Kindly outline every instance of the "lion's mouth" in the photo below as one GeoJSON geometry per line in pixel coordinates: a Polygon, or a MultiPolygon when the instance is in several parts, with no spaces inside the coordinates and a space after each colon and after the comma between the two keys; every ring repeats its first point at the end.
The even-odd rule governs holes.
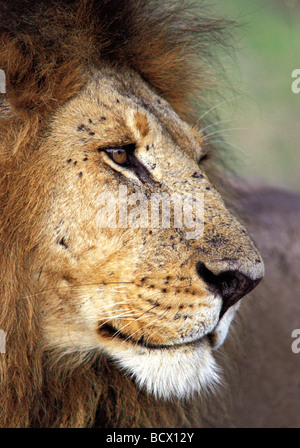
{"type": "Polygon", "coordinates": [[[152,344],[145,340],[143,336],[135,340],[131,335],[125,335],[119,330],[115,329],[112,325],[106,323],[101,325],[100,325],[98,330],[98,334],[105,338],[114,339],[118,339],[124,342],[132,343],[143,347],[149,349],[158,350],[173,347],[179,347],[191,345],[197,345],[202,342],[206,338],[213,348],[214,342],[214,332],[209,333],[203,336],[187,342],[178,343],[162,344],[152,344]]]}

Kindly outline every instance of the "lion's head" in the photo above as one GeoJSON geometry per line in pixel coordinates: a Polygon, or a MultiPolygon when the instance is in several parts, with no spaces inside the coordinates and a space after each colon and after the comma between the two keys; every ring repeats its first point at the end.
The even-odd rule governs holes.
{"type": "MultiPolygon", "coordinates": [[[[72,51],[76,49],[74,32],[63,49],[69,44],[69,54],[60,61],[57,54],[54,69],[45,35],[36,37],[31,28],[43,15],[43,7],[27,18],[25,32],[12,36],[4,31],[2,58],[8,81],[7,95],[2,102],[2,137],[6,145],[2,153],[1,234],[4,293],[19,311],[11,311],[6,301],[4,316],[15,315],[8,320],[16,328],[5,327],[8,350],[12,350],[10,342],[19,331],[24,343],[29,325],[36,330],[30,353],[38,351],[43,368],[34,364],[34,369],[53,368],[56,359],[71,356],[84,361],[84,355],[101,353],[114,360],[139,387],[158,398],[185,398],[217,381],[218,369],[214,360],[214,352],[223,342],[241,298],[256,286],[263,276],[263,263],[259,253],[245,229],[228,210],[206,173],[204,159],[206,155],[205,134],[183,120],[179,100],[183,95],[168,91],[168,69],[173,77],[174,51],[182,47],[172,47],[163,33],[154,42],[157,47],[165,40],[167,66],[159,89],[156,84],[160,71],[147,77],[132,61],[116,60],[117,50],[104,40],[116,23],[101,29],[102,54],[78,55],[81,71],[72,65],[72,51]],[[28,75],[16,60],[12,68],[9,50],[27,62],[28,75]],[[46,75],[47,68],[63,82],[65,91],[46,75]],[[35,79],[27,80],[34,72],[35,79]],[[55,96],[55,84],[59,93],[55,96]]],[[[65,4],[53,26],[53,33],[68,33],[63,20],[70,20],[65,4]]],[[[82,33],[83,48],[94,45],[90,40],[96,37],[84,29],[82,33]]],[[[83,24],[77,9],[73,14],[75,32],[83,24]]],[[[34,385],[43,391],[43,374],[37,373],[40,383],[34,385]]],[[[103,2],[108,9],[113,2],[103,2]]],[[[145,44],[140,35],[142,50],[145,44]]]]}
{"type": "Polygon", "coordinates": [[[39,247],[31,264],[36,283],[47,294],[41,294],[43,313],[43,331],[47,348],[59,348],[63,351],[103,350],[131,373],[140,385],[160,397],[186,396],[214,379],[216,372],[212,350],[222,344],[239,300],[256,285],[263,275],[262,260],[245,230],[228,211],[199,164],[202,155],[201,136],[197,136],[176,114],[170,106],[158,96],[136,75],[129,70],[118,71],[107,67],[92,74],[86,87],[58,111],[52,121],[48,137],[41,154],[37,152],[28,163],[29,176],[36,186],[36,194],[47,203],[46,213],[39,217],[39,247]],[[175,207],[167,223],[156,221],[153,210],[159,192],[163,209],[175,193],[184,207],[188,195],[203,197],[204,215],[203,234],[198,210],[194,210],[194,232],[175,227],[179,212],[175,207]]]}

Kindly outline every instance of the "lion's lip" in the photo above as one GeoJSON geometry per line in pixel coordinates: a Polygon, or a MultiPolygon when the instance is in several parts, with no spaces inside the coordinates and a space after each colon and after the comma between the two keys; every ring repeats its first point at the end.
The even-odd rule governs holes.
{"type": "Polygon", "coordinates": [[[115,329],[112,325],[106,323],[101,325],[98,330],[98,333],[103,337],[114,339],[118,339],[124,342],[132,343],[143,347],[149,349],[156,349],[156,350],[174,347],[179,347],[191,345],[196,345],[202,343],[204,339],[207,339],[213,348],[213,342],[214,338],[213,333],[214,332],[206,334],[199,338],[194,339],[187,342],[181,342],[166,344],[152,344],[143,339],[143,337],[136,339],[132,338],[131,335],[127,336],[123,334],[119,330],[115,329]]]}

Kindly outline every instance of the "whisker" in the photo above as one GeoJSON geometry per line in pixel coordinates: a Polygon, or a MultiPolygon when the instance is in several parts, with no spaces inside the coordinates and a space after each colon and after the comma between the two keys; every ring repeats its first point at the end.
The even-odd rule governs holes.
{"type": "MultiPolygon", "coordinates": [[[[141,317],[148,312],[149,312],[153,309],[159,305],[154,305],[154,306],[147,310],[138,317],[139,318],[134,319],[133,323],[134,322],[139,321],[141,317]]],[[[127,338],[126,338],[124,342],[126,342],[129,337],[133,337],[132,336],[142,329],[138,328],[140,329],[136,330],[133,334],[132,332],[128,338],[127,338]]],[[[125,327],[121,327],[123,328],[118,331],[120,331],[125,327]]],[[[148,324],[144,327],[146,327],[150,324],[148,324]]],[[[144,332],[143,333],[144,335],[144,332]]]]}
{"type": "MultiPolygon", "coordinates": [[[[101,283],[97,282],[89,283],[85,283],[81,285],[72,286],[70,287],[69,285],[63,286],[55,286],[55,288],[47,289],[45,289],[41,291],[20,297],[20,299],[28,299],[28,298],[46,294],[50,292],[54,292],[56,290],[67,290],[69,289],[73,291],[71,292],[75,292],[79,291],[87,286],[97,286],[101,287],[103,285],[105,286],[113,284],[132,284],[135,282],[131,281],[127,281],[129,282],[103,282],[101,283]]],[[[118,286],[113,287],[118,289],[118,286]]]]}
{"type": "MultiPolygon", "coordinates": [[[[142,318],[142,316],[149,312],[153,309],[159,305],[153,305],[153,306],[145,311],[133,320],[131,323],[136,322],[142,318]]],[[[119,333],[125,328],[129,325],[131,324],[129,323],[120,328],[116,334],[119,333]]],[[[133,333],[129,336],[133,336],[131,335],[136,333],[137,332],[133,333]]],[[[125,339],[125,342],[127,339],[129,338],[125,339]]],[[[137,331],[139,331],[138,329],[137,331]]]]}
{"type": "Polygon", "coordinates": [[[120,315],[116,317],[117,316],[113,316],[108,319],[104,322],[98,327],[99,329],[103,326],[109,322],[113,320],[118,319],[125,317],[127,318],[130,317],[134,316],[134,312],[133,314],[128,314],[120,315]]]}
{"type": "Polygon", "coordinates": [[[226,100],[220,102],[206,111],[206,112],[202,114],[198,120],[199,123],[206,115],[214,110],[218,107],[224,104],[229,103],[236,100],[249,95],[244,94],[240,94],[242,95],[238,95],[226,100]]]}
{"type": "Polygon", "coordinates": [[[226,141],[222,140],[216,140],[212,139],[214,140],[210,140],[210,143],[221,143],[232,146],[233,147],[237,149],[241,152],[246,156],[247,156],[247,154],[240,146],[236,145],[231,142],[224,140],[226,141]]]}
{"type": "Polygon", "coordinates": [[[247,130],[250,128],[227,128],[229,129],[224,129],[216,131],[212,133],[205,135],[202,139],[203,141],[208,139],[213,135],[222,133],[236,130],[247,130]]]}
{"type": "Polygon", "coordinates": [[[157,321],[161,319],[164,315],[164,314],[168,312],[169,310],[170,309],[166,308],[157,319],[153,320],[155,321],[150,323],[152,323],[152,325],[148,333],[149,333],[149,335],[147,339],[147,344],[151,335],[152,337],[153,335],[154,334],[158,331],[160,330],[158,328],[152,335],[150,334],[153,327],[157,321]]]}
{"type": "Polygon", "coordinates": [[[208,129],[208,128],[216,126],[223,123],[235,121],[240,121],[240,119],[236,118],[237,119],[232,119],[220,120],[203,128],[200,129],[199,132],[203,132],[202,133],[208,129]]]}

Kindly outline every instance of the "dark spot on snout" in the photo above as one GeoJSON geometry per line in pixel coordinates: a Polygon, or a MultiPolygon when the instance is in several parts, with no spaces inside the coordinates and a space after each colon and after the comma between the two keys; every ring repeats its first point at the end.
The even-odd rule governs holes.
{"type": "Polygon", "coordinates": [[[59,240],[58,244],[62,246],[66,249],[68,249],[69,246],[64,237],[63,237],[59,240]]]}
{"type": "Polygon", "coordinates": [[[81,132],[83,131],[88,132],[88,134],[92,136],[92,135],[96,135],[95,134],[92,130],[91,132],[91,129],[84,124],[81,124],[77,126],[77,131],[81,132]]]}
{"type": "Polygon", "coordinates": [[[204,178],[204,176],[201,172],[200,174],[200,171],[195,171],[192,175],[191,177],[196,178],[204,178]]]}

